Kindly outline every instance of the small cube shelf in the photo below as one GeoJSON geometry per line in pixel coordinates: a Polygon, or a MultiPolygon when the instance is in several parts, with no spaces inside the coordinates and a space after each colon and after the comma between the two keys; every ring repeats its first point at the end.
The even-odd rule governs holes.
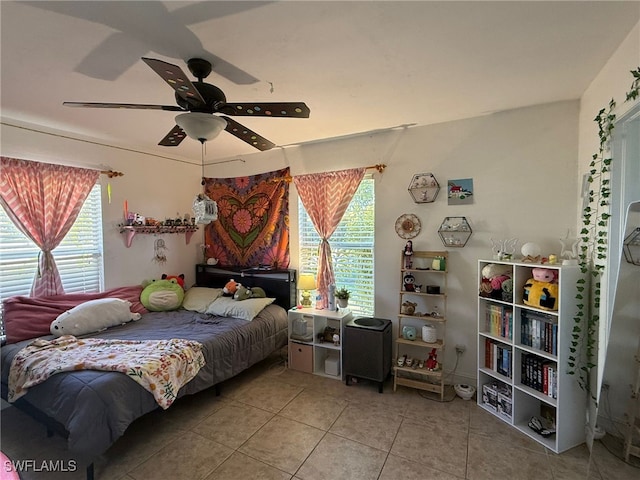
{"type": "Polygon", "coordinates": [[[342,380],[343,366],[342,342],[345,324],[354,317],[349,309],[342,309],[338,311],[324,310],[318,310],[311,308],[299,308],[295,307],[288,311],[289,359],[289,368],[330,378],[342,380]],[[325,328],[334,329],[339,338],[337,343],[328,338],[324,338],[325,328]]]}

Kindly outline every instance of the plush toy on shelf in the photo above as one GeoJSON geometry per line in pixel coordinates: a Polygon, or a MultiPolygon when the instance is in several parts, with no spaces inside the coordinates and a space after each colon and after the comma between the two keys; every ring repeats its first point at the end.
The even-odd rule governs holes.
{"type": "Polygon", "coordinates": [[[532,278],[527,281],[524,286],[523,298],[523,302],[527,305],[546,310],[557,310],[558,306],[557,302],[558,296],[557,271],[553,269],[541,268],[532,268],[532,278]]]}
{"type": "Polygon", "coordinates": [[[433,371],[438,369],[439,364],[437,360],[437,349],[433,348],[425,364],[425,367],[429,370],[433,371]]]}
{"type": "Polygon", "coordinates": [[[412,315],[415,313],[415,310],[417,306],[417,303],[408,301],[406,301],[402,303],[401,308],[401,314],[412,315]]]}
{"type": "Polygon", "coordinates": [[[404,290],[408,292],[414,292],[415,290],[415,276],[410,273],[406,273],[403,278],[403,282],[404,290]]]}

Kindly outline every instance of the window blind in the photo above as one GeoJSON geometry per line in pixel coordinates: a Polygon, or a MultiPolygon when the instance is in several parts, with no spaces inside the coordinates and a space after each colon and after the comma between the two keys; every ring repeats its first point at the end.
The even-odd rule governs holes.
{"type": "MultiPolygon", "coordinates": [[[[73,226],[58,247],[52,252],[61,276],[62,283],[66,293],[74,293],[97,292],[103,290],[103,242],[102,231],[101,186],[97,183],[88,196],[73,226]]],[[[0,207],[0,301],[15,295],[29,295],[38,263],[39,248],[21,232],[17,229],[4,210],[0,207]]],[[[0,306],[0,316],[2,311],[0,306]]]]}
{"type": "MultiPolygon", "coordinates": [[[[337,288],[346,287],[350,292],[349,307],[355,316],[372,316],[374,312],[374,237],[375,215],[375,183],[373,177],[368,175],[362,181],[343,217],[342,221],[330,239],[334,271],[337,288]]],[[[299,199],[299,274],[308,273],[315,275],[317,272],[319,237],[301,201],[299,199]]]]}

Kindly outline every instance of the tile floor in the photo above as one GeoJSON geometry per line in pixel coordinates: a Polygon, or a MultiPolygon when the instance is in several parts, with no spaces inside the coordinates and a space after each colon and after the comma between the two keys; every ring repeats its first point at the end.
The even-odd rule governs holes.
{"type": "MultiPolygon", "coordinates": [[[[409,388],[401,387],[394,393],[389,381],[381,395],[375,385],[363,381],[347,387],[343,382],[286,369],[281,352],[222,385],[222,395],[218,397],[208,391],[182,399],[166,411],[155,411],[134,423],[120,440],[95,462],[96,480],[177,480],[314,479],[445,480],[465,479],[604,480],[640,478],[640,471],[617,460],[597,441],[591,459],[587,447],[583,445],[561,455],[556,455],[476,406],[474,402],[457,398],[445,403],[434,401],[409,388]]],[[[43,427],[12,407],[1,411],[1,449],[12,459],[69,459],[64,440],[58,437],[47,438],[43,427]]],[[[83,467],[74,472],[61,473],[23,472],[23,479],[84,479],[83,467]]]]}

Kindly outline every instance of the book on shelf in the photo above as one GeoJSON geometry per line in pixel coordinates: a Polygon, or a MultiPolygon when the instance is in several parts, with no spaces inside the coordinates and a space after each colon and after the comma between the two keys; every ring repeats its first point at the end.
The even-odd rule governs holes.
{"type": "Polygon", "coordinates": [[[499,343],[489,338],[485,338],[485,367],[507,377],[512,378],[512,350],[510,346],[499,343]]]}
{"type": "Polygon", "coordinates": [[[534,355],[523,353],[521,359],[521,383],[524,385],[552,398],[557,398],[557,366],[555,363],[534,355]]]}
{"type": "Polygon", "coordinates": [[[558,326],[557,321],[553,316],[540,313],[522,310],[521,315],[521,336],[520,341],[522,345],[527,346],[549,353],[553,355],[557,355],[557,342],[558,326]]]}
{"type": "Polygon", "coordinates": [[[512,339],[513,331],[513,310],[510,308],[502,305],[494,304],[487,304],[485,312],[485,325],[486,331],[495,336],[499,336],[508,339],[512,339]]]}

